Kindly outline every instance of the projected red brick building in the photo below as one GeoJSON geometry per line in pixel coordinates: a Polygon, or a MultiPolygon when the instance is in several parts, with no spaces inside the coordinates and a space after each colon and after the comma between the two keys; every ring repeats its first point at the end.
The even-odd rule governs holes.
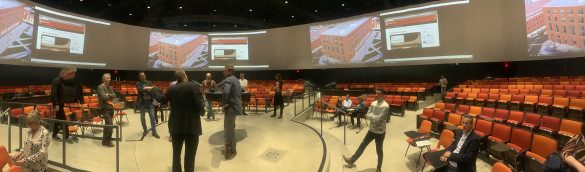
{"type": "Polygon", "coordinates": [[[152,34],[152,32],[150,36],[149,47],[149,54],[151,54],[159,51],[159,48],[158,41],[167,37],[161,34],[152,34]]]}
{"type": "Polygon", "coordinates": [[[546,23],[545,17],[542,13],[542,6],[547,4],[553,1],[554,0],[541,0],[533,2],[526,0],[525,12],[526,14],[526,25],[527,33],[530,34],[535,31],[539,31],[539,29],[544,28],[546,23]]]}
{"type": "Polygon", "coordinates": [[[547,4],[542,7],[542,12],[544,17],[546,21],[546,28],[547,32],[548,40],[561,44],[563,44],[580,48],[585,48],[585,19],[584,13],[585,5],[585,1],[565,0],[556,0],[552,2],[547,4]]]}
{"type": "Polygon", "coordinates": [[[14,28],[22,24],[25,12],[24,6],[25,5],[15,1],[4,1],[0,7],[0,36],[4,36],[6,34],[14,28]]]}
{"type": "Polygon", "coordinates": [[[322,50],[324,55],[329,57],[346,63],[350,61],[358,48],[366,38],[372,31],[373,26],[371,21],[372,17],[365,17],[363,18],[349,21],[341,23],[325,32],[323,32],[320,36],[321,41],[323,46],[322,50]]]}
{"type": "Polygon", "coordinates": [[[321,33],[322,33],[328,30],[328,28],[321,28],[310,32],[311,46],[311,50],[314,50],[321,46],[322,46],[322,42],[320,36],[321,38],[321,33]]]}
{"type": "Polygon", "coordinates": [[[162,39],[158,41],[159,49],[159,60],[174,66],[179,67],[194,53],[196,49],[204,43],[205,39],[202,35],[196,34],[194,35],[178,35],[162,39]]]}

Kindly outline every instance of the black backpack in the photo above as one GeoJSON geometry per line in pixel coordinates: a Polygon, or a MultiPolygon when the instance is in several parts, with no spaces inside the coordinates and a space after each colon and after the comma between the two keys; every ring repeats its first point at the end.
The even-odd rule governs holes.
{"type": "MultiPolygon", "coordinates": [[[[570,172],[571,168],[564,162],[561,156],[560,152],[554,152],[547,156],[546,160],[543,165],[541,171],[544,172],[570,172]]],[[[573,154],[574,157],[581,143],[582,136],[579,136],[575,150],[573,154]]]]}

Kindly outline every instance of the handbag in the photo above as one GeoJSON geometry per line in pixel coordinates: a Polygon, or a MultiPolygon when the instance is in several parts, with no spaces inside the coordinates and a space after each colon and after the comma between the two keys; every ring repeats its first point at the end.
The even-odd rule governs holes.
{"type": "MultiPolygon", "coordinates": [[[[569,172],[571,171],[571,167],[567,165],[565,161],[562,158],[560,152],[554,152],[547,156],[546,160],[543,165],[541,171],[544,172],[569,172]]],[[[577,151],[578,150],[581,143],[582,136],[580,135],[577,141],[577,143],[573,156],[575,156],[577,151]]]]}

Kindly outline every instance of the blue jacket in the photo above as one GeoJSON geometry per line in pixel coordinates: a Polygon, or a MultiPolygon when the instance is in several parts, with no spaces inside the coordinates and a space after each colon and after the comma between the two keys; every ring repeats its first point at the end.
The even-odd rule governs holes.
{"type": "Polygon", "coordinates": [[[240,115],[242,114],[242,103],[241,94],[242,90],[238,79],[233,75],[231,75],[224,80],[223,84],[222,105],[222,106],[227,104],[229,106],[224,110],[240,115]]]}
{"type": "Polygon", "coordinates": [[[452,143],[446,150],[451,152],[449,160],[457,163],[457,171],[466,172],[476,172],[476,162],[477,156],[479,149],[479,141],[480,137],[476,134],[474,130],[472,130],[460,149],[459,153],[453,153],[457,147],[458,143],[464,132],[465,131],[461,131],[455,136],[455,140],[452,143]]]}

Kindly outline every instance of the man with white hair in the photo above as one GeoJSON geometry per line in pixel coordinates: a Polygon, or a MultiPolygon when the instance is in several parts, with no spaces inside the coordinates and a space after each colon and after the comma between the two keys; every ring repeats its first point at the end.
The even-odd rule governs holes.
{"type": "MultiPolygon", "coordinates": [[[[114,112],[113,99],[117,97],[114,91],[110,86],[111,76],[109,73],[105,73],[102,77],[103,83],[97,87],[97,91],[99,102],[99,107],[102,115],[105,121],[105,125],[113,125],[112,116],[113,118],[114,112]]],[[[112,128],[105,128],[103,135],[102,145],[110,147],[114,147],[114,145],[111,141],[113,130],[112,128]]]]}
{"type": "MultiPolygon", "coordinates": [[[[56,119],[62,120],[66,120],[64,109],[65,103],[77,103],[81,105],[82,109],[84,108],[83,105],[84,102],[82,88],[81,84],[80,84],[74,80],[76,71],[76,68],[62,68],[60,71],[59,76],[53,79],[52,83],[51,94],[50,98],[56,112],[56,119]]],[[[62,127],[61,123],[55,122],[53,128],[52,138],[57,141],[63,140],[59,137],[57,135],[59,131],[60,127],[62,127]]],[[[64,139],[71,143],[73,142],[73,139],[69,139],[69,134],[68,125],[65,125],[62,129],[64,139]]]]}
{"type": "Polygon", "coordinates": [[[204,92],[203,95],[204,100],[206,108],[207,108],[207,119],[213,118],[215,121],[215,118],[212,107],[212,101],[209,99],[205,97],[205,94],[209,92],[211,88],[217,88],[217,85],[215,81],[211,79],[211,74],[209,73],[206,74],[206,79],[203,81],[202,82],[204,92]]]}

